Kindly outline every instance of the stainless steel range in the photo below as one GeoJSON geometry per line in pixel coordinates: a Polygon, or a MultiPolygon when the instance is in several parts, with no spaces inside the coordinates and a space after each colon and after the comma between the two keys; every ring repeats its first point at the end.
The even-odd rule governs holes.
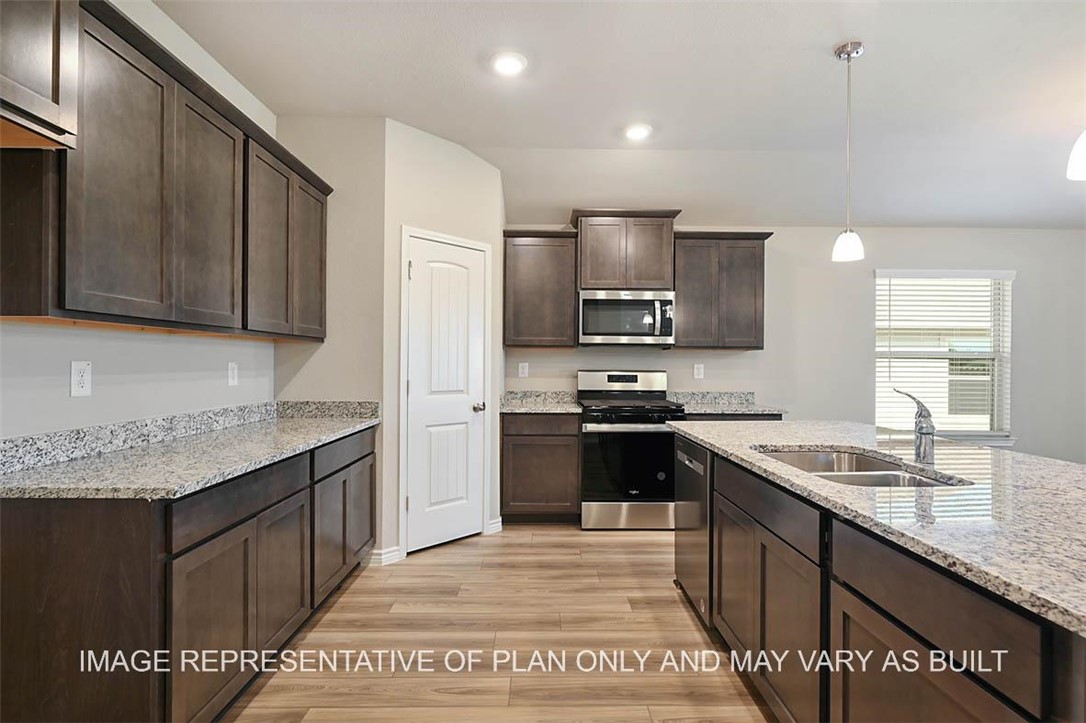
{"type": "Polygon", "coordinates": [[[583,451],[581,490],[582,500],[581,511],[582,529],[675,529],[674,435],[666,425],[667,421],[685,419],[683,404],[666,400],[667,372],[661,371],[578,371],[578,400],[582,407],[582,429],[583,451]]]}

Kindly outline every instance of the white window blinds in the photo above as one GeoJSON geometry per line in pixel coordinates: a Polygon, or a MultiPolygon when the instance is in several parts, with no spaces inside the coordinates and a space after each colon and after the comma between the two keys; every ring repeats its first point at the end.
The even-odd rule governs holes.
{"type": "Polygon", "coordinates": [[[916,406],[908,398],[893,392],[894,387],[914,394],[930,408],[937,430],[951,432],[1010,434],[1011,286],[1015,272],[983,271],[880,271],[876,272],[876,422],[879,426],[905,430],[912,429],[916,406]]]}

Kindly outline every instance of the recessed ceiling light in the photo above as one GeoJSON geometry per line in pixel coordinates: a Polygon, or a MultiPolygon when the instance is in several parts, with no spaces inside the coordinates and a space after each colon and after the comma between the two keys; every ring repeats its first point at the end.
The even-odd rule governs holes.
{"type": "Polygon", "coordinates": [[[652,126],[644,123],[637,123],[629,125],[625,129],[625,136],[628,140],[637,141],[642,141],[649,137],[653,130],[652,126]]]}
{"type": "Polygon", "coordinates": [[[514,52],[502,52],[493,56],[491,60],[491,64],[494,71],[501,76],[510,77],[516,76],[523,72],[527,66],[527,59],[521,54],[514,52]]]}

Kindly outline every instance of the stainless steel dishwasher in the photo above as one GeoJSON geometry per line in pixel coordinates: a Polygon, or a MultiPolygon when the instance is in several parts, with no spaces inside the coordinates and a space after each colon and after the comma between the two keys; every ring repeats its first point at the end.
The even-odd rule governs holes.
{"type": "Polygon", "coordinates": [[[675,582],[685,594],[707,628],[711,628],[710,567],[710,529],[709,508],[711,489],[709,454],[707,450],[676,434],[675,439],[675,576],[675,582]]]}

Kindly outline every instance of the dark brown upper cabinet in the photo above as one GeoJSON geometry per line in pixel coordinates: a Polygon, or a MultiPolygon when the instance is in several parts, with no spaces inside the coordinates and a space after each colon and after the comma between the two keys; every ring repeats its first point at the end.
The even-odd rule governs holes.
{"type": "MultiPolygon", "coordinates": [[[[326,241],[328,185],[253,122],[105,1],[3,2],[0,6],[0,101],[0,132],[10,146],[11,79],[20,73],[47,72],[45,65],[28,70],[21,65],[44,38],[45,17],[56,34],[74,28],[74,56],[62,58],[62,69],[78,68],[72,96],[79,129],[79,148],[62,153],[33,148],[5,147],[0,155],[5,225],[0,226],[0,315],[31,318],[58,317],[74,321],[268,337],[325,337],[326,241]]],[[[54,79],[56,98],[67,98],[64,83],[54,79]]],[[[21,85],[45,81],[27,76],[21,85]]]]}
{"type": "Polygon", "coordinates": [[[293,335],[320,338],[325,336],[326,323],[325,292],[326,264],[326,214],[327,198],[314,187],[292,173],[292,212],[291,239],[293,271],[292,276],[292,292],[293,314],[292,331],[293,335]]]}
{"type": "Polygon", "coordinates": [[[92,17],[84,13],[80,60],[82,80],[79,97],[80,149],[68,153],[66,172],[66,199],[64,257],[66,271],[63,304],[66,309],[152,319],[172,319],[174,315],[174,257],[175,107],[177,88],[173,79],[92,17]]]}
{"type": "Polygon", "coordinates": [[[635,211],[598,211],[574,209],[570,223],[578,228],[580,247],[580,289],[673,289],[674,218],[680,212],[675,210],[635,211]]]}
{"type": "Polygon", "coordinates": [[[676,346],[718,348],[762,349],[764,341],[764,243],[769,234],[696,233],[675,232],[676,346]]]}
{"type": "Polygon", "coordinates": [[[258,144],[250,140],[248,155],[248,229],[246,286],[247,294],[246,329],[266,332],[323,338],[325,331],[325,285],[326,197],[258,144]]]}
{"type": "Polygon", "coordinates": [[[176,134],[177,144],[175,223],[175,286],[177,298],[177,320],[236,328],[242,325],[242,271],[244,164],[244,134],[194,95],[182,89],[178,93],[176,134]]]}
{"type": "Polygon", "coordinates": [[[79,54],[79,9],[77,0],[4,0],[0,5],[0,99],[4,104],[0,112],[5,147],[11,145],[42,147],[74,146],[78,120],[79,54]],[[36,142],[33,135],[19,133],[23,129],[30,129],[42,142],[36,142]]]}
{"type": "Polygon", "coordinates": [[[576,231],[561,232],[516,232],[524,234],[515,236],[506,231],[505,246],[504,305],[504,342],[506,346],[576,346],[576,231]]]}
{"type": "Polygon", "coordinates": [[[292,333],[292,268],[290,242],[291,193],[292,179],[290,170],[260,146],[250,141],[248,153],[248,195],[247,202],[248,218],[246,280],[247,297],[246,310],[246,329],[287,334],[292,333]]]}

